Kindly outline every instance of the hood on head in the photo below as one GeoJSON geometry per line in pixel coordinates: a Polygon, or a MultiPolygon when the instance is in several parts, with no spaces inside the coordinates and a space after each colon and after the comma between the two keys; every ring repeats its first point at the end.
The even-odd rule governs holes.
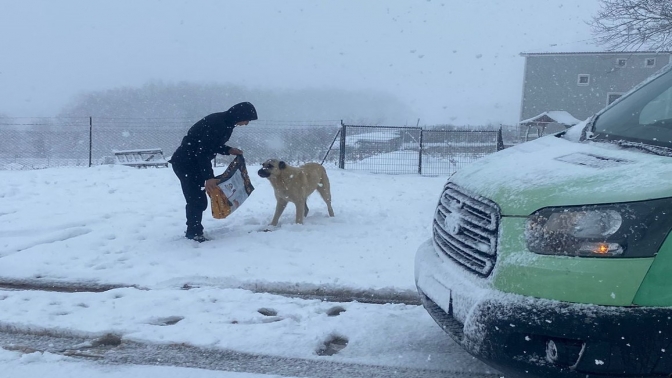
{"type": "Polygon", "coordinates": [[[235,123],[243,121],[250,121],[257,120],[257,113],[255,107],[249,102],[242,102],[233,106],[227,111],[231,116],[234,122],[235,123]]]}

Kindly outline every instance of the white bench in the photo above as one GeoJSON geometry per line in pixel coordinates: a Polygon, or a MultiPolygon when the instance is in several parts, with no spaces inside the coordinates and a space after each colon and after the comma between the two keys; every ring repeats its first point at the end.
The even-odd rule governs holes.
{"type": "Polygon", "coordinates": [[[162,149],[158,148],[153,148],[151,149],[118,150],[113,150],[115,157],[115,163],[123,165],[141,168],[154,167],[168,167],[168,163],[163,154],[162,149]]]}

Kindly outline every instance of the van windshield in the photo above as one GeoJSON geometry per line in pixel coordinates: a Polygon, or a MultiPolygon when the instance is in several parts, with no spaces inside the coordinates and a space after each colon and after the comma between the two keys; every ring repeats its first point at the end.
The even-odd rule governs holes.
{"type": "Polygon", "coordinates": [[[668,155],[672,155],[672,69],[668,71],[643,86],[628,96],[621,99],[615,104],[600,114],[594,121],[592,128],[593,136],[590,140],[616,143],[625,147],[642,146],[646,151],[668,155]],[[655,151],[644,146],[660,147],[655,151]],[[669,149],[668,153],[663,152],[669,149]]]}

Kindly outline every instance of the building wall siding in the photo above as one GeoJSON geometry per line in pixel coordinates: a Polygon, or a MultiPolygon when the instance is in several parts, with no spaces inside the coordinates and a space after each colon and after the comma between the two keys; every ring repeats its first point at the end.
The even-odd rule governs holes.
{"type": "Polygon", "coordinates": [[[669,63],[671,54],[665,53],[634,54],[630,53],[604,53],[586,54],[570,53],[568,54],[524,54],[526,59],[520,120],[531,118],[545,111],[564,110],[581,120],[585,119],[605,107],[610,93],[624,93],[669,63]],[[579,74],[590,74],[589,85],[578,85],[579,74]],[[646,67],[647,58],[655,58],[655,66],[646,67]],[[617,59],[626,59],[626,65],[622,67],[617,66],[617,59]]]}

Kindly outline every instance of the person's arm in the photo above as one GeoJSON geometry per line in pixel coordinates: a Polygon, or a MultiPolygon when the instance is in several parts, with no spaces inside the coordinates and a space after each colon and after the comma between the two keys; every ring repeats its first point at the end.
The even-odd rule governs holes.
{"type": "Polygon", "coordinates": [[[208,180],[214,178],[214,172],[212,168],[211,158],[212,144],[212,139],[214,134],[213,129],[213,123],[212,114],[205,117],[194,125],[189,131],[188,135],[190,136],[190,146],[194,157],[196,161],[197,168],[202,178],[207,181],[208,180]]]}
{"type": "Polygon", "coordinates": [[[214,178],[214,173],[210,159],[206,156],[201,156],[198,160],[199,170],[201,174],[201,177],[205,179],[206,181],[210,179],[214,178]]]}
{"type": "Polygon", "coordinates": [[[225,155],[242,155],[242,150],[232,147],[226,145],[222,145],[217,152],[217,153],[225,155]]]}
{"type": "Polygon", "coordinates": [[[223,144],[223,145],[220,146],[217,152],[218,153],[224,155],[230,155],[230,153],[231,147],[228,146],[223,144]]]}

